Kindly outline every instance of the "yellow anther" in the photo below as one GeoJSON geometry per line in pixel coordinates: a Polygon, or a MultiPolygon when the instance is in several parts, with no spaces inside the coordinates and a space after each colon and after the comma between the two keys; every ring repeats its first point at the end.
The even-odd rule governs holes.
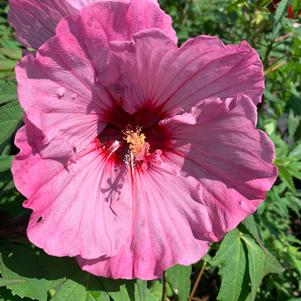
{"type": "Polygon", "coordinates": [[[124,136],[124,140],[129,144],[129,149],[132,154],[135,155],[143,153],[145,150],[145,139],[146,139],[145,135],[141,132],[141,128],[139,127],[137,127],[135,131],[131,129],[129,129],[123,132],[124,136]]]}

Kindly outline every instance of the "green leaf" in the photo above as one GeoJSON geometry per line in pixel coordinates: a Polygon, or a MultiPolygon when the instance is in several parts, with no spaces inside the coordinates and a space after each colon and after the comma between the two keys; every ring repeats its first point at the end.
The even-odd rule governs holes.
{"type": "Polygon", "coordinates": [[[290,157],[300,160],[301,160],[301,142],[300,142],[296,144],[290,152],[289,154],[289,158],[290,157]]]}
{"type": "Polygon", "coordinates": [[[192,270],[192,266],[183,266],[177,265],[167,270],[166,275],[166,279],[171,286],[178,297],[179,301],[184,301],[188,300],[189,295],[191,288],[191,283],[190,279],[192,270]]]}
{"type": "Polygon", "coordinates": [[[235,229],[227,234],[223,240],[214,258],[212,259],[211,264],[219,267],[219,273],[222,279],[222,281],[217,300],[224,301],[238,301],[240,296],[242,292],[243,281],[246,270],[246,255],[244,251],[243,245],[241,241],[241,233],[235,229]]]}
{"type": "Polygon", "coordinates": [[[0,126],[1,130],[0,133],[0,145],[2,144],[13,134],[17,127],[20,123],[22,119],[22,111],[17,101],[12,101],[14,102],[9,102],[9,103],[0,107],[0,126]]]}
{"type": "Polygon", "coordinates": [[[0,104],[2,104],[15,100],[17,100],[16,85],[17,84],[13,81],[0,81],[0,92],[1,90],[0,99],[0,104]]]}
{"type": "Polygon", "coordinates": [[[105,289],[113,301],[158,301],[158,298],[152,295],[152,294],[146,285],[146,281],[140,281],[142,280],[134,281],[118,280],[102,279],[102,283],[105,289]]]}
{"type": "MultiPolygon", "coordinates": [[[[131,301],[130,297],[127,291],[126,281],[116,280],[117,281],[112,281],[108,279],[104,279],[103,282],[104,287],[110,296],[114,301],[131,301]]],[[[133,293],[134,289],[133,287],[129,290],[133,293]]]]}
{"type": "Polygon", "coordinates": [[[273,41],[277,36],[282,26],[281,22],[283,18],[287,13],[288,7],[291,0],[283,0],[278,4],[274,18],[274,24],[272,37],[273,41]]]}
{"type": "Polygon", "coordinates": [[[288,165],[286,169],[291,176],[296,178],[300,180],[301,180],[301,162],[293,162],[288,165]]]}
{"type": "Polygon", "coordinates": [[[0,59],[0,72],[9,70],[13,70],[15,66],[16,62],[15,60],[7,59],[0,59]]]}
{"type": "Polygon", "coordinates": [[[134,288],[135,286],[135,301],[159,301],[160,299],[154,296],[147,287],[147,281],[137,280],[135,283],[134,288]]]}
{"type": "MultiPolygon", "coordinates": [[[[73,280],[68,279],[62,283],[55,287],[56,291],[54,295],[51,299],[51,301],[109,301],[109,297],[105,291],[100,291],[94,290],[90,282],[90,276],[93,280],[94,277],[87,274],[83,280],[85,285],[79,283],[73,280]]],[[[100,286],[100,278],[97,285],[100,286]]]]}
{"type": "Polygon", "coordinates": [[[27,297],[41,301],[47,301],[47,291],[52,288],[53,282],[48,280],[47,281],[48,272],[46,269],[46,265],[50,268],[48,264],[48,259],[46,255],[45,256],[37,255],[28,249],[22,246],[15,245],[10,251],[1,253],[0,262],[0,271],[3,277],[9,280],[20,280],[23,282],[17,285],[13,284],[6,284],[7,288],[11,289],[14,293],[21,297],[27,297]]]}
{"type": "Polygon", "coordinates": [[[57,288],[57,292],[55,292],[53,298],[52,296],[51,301],[58,301],[77,300],[85,300],[86,295],[86,291],[84,287],[73,281],[68,279],[61,286],[57,288]]]}
{"type": "Polygon", "coordinates": [[[265,275],[272,273],[282,273],[284,272],[284,268],[280,265],[279,261],[266,249],[265,254],[266,252],[265,270],[265,275]]]}
{"type": "Polygon", "coordinates": [[[8,280],[4,278],[1,278],[0,276],[0,287],[11,285],[23,283],[26,281],[23,280],[8,280]]]}
{"type": "Polygon", "coordinates": [[[249,271],[251,282],[251,291],[248,300],[254,300],[256,296],[257,291],[264,276],[265,262],[265,254],[262,248],[250,237],[244,234],[243,239],[246,242],[249,265],[249,271]]]}
{"type": "Polygon", "coordinates": [[[107,279],[96,277],[81,270],[74,259],[52,257],[37,251],[31,247],[15,244],[5,244],[0,255],[0,273],[2,276],[3,284],[15,294],[21,297],[27,297],[41,301],[47,301],[50,294],[52,301],[109,301],[109,296],[115,301],[158,301],[158,298],[154,297],[148,288],[146,281],[126,281],[107,279]]]}
{"type": "Polygon", "coordinates": [[[135,286],[136,300],[145,301],[146,301],[147,296],[147,281],[141,280],[137,280],[137,283],[136,281],[135,286]]]}
{"type": "Polygon", "coordinates": [[[283,166],[278,166],[278,168],[279,176],[282,180],[287,186],[290,190],[295,191],[295,187],[293,179],[288,170],[283,166]]]}
{"type": "MultiPolygon", "coordinates": [[[[264,276],[270,273],[279,273],[283,271],[282,267],[271,253],[254,239],[250,234],[243,233],[236,229],[227,234],[223,240],[215,256],[210,263],[215,266],[219,266],[219,274],[221,275],[222,281],[217,300],[226,301],[251,301],[255,299],[257,291],[264,276]]],[[[256,232],[252,223],[252,219],[248,220],[245,227],[251,229],[247,232],[252,232],[260,239],[256,232]]]]}
{"type": "Polygon", "coordinates": [[[147,281],[139,280],[137,280],[136,284],[139,298],[142,301],[146,301],[147,287],[147,281]]]}
{"type": "Polygon", "coordinates": [[[274,18],[274,21],[276,24],[280,22],[282,18],[287,12],[288,7],[290,2],[290,0],[283,0],[278,4],[274,18]]]}
{"type": "Polygon", "coordinates": [[[298,198],[294,196],[290,193],[287,193],[286,196],[286,198],[288,202],[288,206],[291,210],[295,212],[295,214],[299,217],[301,217],[301,200],[298,198]]]}
{"type": "Polygon", "coordinates": [[[20,60],[22,57],[22,52],[21,48],[0,48],[0,54],[1,56],[5,56],[16,61],[20,60]]]}
{"type": "Polygon", "coordinates": [[[15,294],[21,297],[27,297],[41,301],[48,301],[48,293],[52,296],[51,300],[72,301],[109,301],[106,293],[101,282],[101,278],[93,276],[80,270],[74,259],[52,257],[43,253],[39,253],[31,248],[19,245],[15,245],[9,244],[0,255],[0,272],[3,278],[8,281],[5,285],[15,294]]]}
{"type": "Polygon", "coordinates": [[[161,300],[162,296],[162,292],[163,286],[162,282],[158,280],[155,280],[151,282],[151,286],[150,286],[149,290],[153,297],[157,300],[161,300]]]}
{"type": "Polygon", "coordinates": [[[279,273],[283,271],[282,267],[280,265],[276,259],[267,251],[257,244],[255,240],[249,235],[243,235],[242,238],[246,246],[247,250],[248,261],[249,271],[251,282],[251,291],[247,299],[248,300],[255,300],[256,294],[259,287],[263,279],[267,274],[272,273],[279,273]]]}
{"type": "Polygon", "coordinates": [[[0,172],[4,172],[10,170],[12,161],[13,160],[13,156],[4,156],[0,157],[0,172]]]}
{"type": "Polygon", "coordinates": [[[11,291],[3,287],[1,287],[0,290],[0,301],[32,301],[32,299],[26,298],[21,298],[16,295],[12,295],[11,291]]]}
{"type": "Polygon", "coordinates": [[[261,240],[260,236],[255,219],[253,215],[251,215],[245,219],[242,223],[253,237],[255,238],[257,242],[261,244],[262,243],[261,240]]]}
{"type": "Polygon", "coordinates": [[[301,116],[295,116],[292,111],[289,113],[288,120],[288,128],[289,138],[292,140],[296,132],[301,120],[301,116]]]}

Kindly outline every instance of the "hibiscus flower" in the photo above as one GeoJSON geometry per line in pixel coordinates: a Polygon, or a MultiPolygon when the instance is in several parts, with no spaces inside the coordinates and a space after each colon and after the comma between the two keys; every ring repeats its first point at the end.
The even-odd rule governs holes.
{"type": "Polygon", "coordinates": [[[19,99],[25,113],[25,126],[19,130],[15,141],[20,150],[14,161],[12,169],[16,186],[27,199],[23,204],[32,211],[27,233],[31,242],[53,256],[75,256],[82,269],[103,277],[154,279],[162,276],[164,270],[176,264],[188,265],[197,261],[206,253],[210,243],[220,240],[224,234],[234,228],[246,217],[254,212],[276,179],[277,171],[273,164],[274,147],[267,135],[256,128],[257,117],[256,106],[261,100],[264,86],[263,69],[259,56],[246,42],[226,46],[215,37],[201,36],[189,40],[179,48],[169,20],[157,4],[139,0],[130,2],[118,1],[105,1],[82,8],[80,13],[67,17],[60,21],[56,29],[56,34],[38,49],[35,55],[26,55],[16,68],[19,99]]]}

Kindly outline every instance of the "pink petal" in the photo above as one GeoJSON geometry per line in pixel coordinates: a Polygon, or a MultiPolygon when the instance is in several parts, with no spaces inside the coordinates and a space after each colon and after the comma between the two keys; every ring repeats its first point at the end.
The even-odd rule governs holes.
{"type": "Polygon", "coordinates": [[[44,249],[48,254],[58,256],[81,256],[92,259],[102,256],[113,256],[119,253],[130,235],[131,211],[131,188],[129,179],[123,168],[117,169],[105,159],[99,150],[92,147],[84,153],[80,154],[76,164],[66,166],[54,160],[41,159],[40,155],[34,151],[28,143],[25,126],[16,135],[16,144],[21,150],[14,160],[12,170],[17,189],[28,198],[24,203],[25,207],[33,210],[27,232],[30,241],[39,247],[44,249]]]}
{"type": "MultiPolygon", "coordinates": [[[[48,144],[63,135],[65,143],[61,145],[61,149],[57,149],[52,142],[52,149],[48,148],[47,153],[41,155],[46,158],[60,158],[69,152],[71,157],[74,152],[81,152],[94,140],[105,125],[103,118],[105,108],[111,106],[111,99],[103,89],[97,87],[94,82],[95,72],[91,63],[86,54],[79,45],[77,40],[71,35],[65,34],[64,37],[56,38],[52,39],[39,50],[35,57],[31,55],[26,56],[16,67],[16,75],[18,82],[18,90],[19,100],[27,116],[27,119],[39,130],[43,132],[44,140],[44,144],[48,144]],[[52,50],[55,46],[56,51],[52,50]],[[64,144],[65,150],[62,149],[64,144]],[[68,43],[73,39],[72,43],[68,43]]],[[[37,139],[37,143],[43,142],[37,139]]]]}
{"type": "Polygon", "coordinates": [[[65,0],[9,0],[9,12],[8,19],[10,23],[15,29],[17,33],[18,40],[24,45],[35,49],[39,48],[42,44],[54,35],[57,23],[64,17],[77,12],[77,9],[65,0]]]}
{"type": "Polygon", "coordinates": [[[128,240],[123,250],[117,256],[107,259],[89,260],[79,257],[78,261],[82,269],[99,276],[128,279],[137,278],[149,280],[161,277],[164,270],[176,264],[188,265],[197,261],[207,252],[208,246],[206,239],[206,222],[209,223],[206,208],[201,204],[189,183],[185,182],[184,178],[176,174],[170,165],[164,164],[160,167],[154,167],[144,173],[135,173],[135,194],[133,208],[132,240],[128,240]]]}
{"type": "Polygon", "coordinates": [[[163,122],[172,134],[171,152],[175,155],[173,160],[182,165],[181,171],[185,174],[188,181],[197,188],[197,193],[208,213],[212,231],[211,240],[220,240],[224,234],[237,226],[244,218],[253,213],[264,199],[267,191],[271,188],[277,177],[277,168],[273,166],[274,154],[274,145],[264,132],[256,129],[256,107],[247,96],[241,96],[236,99],[227,99],[223,101],[216,99],[207,99],[192,109],[191,113],[187,113],[180,116],[176,116],[163,122]]]}
{"type": "MultiPolygon", "coordinates": [[[[127,19],[122,22],[125,29],[127,28],[126,22],[133,29],[137,28],[141,29],[151,27],[157,27],[162,29],[175,38],[175,33],[171,27],[171,22],[169,17],[160,10],[156,0],[115,0],[111,1],[101,0],[14,0],[9,0],[9,22],[15,28],[19,41],[27,47],[38,49],[42,44],[55,35],[55,29],[60,20],[65,17],[78,12],[84,7],[99,2],[101,6],[100,10],[99,19],[105,16],[116,14],[120,6],[126,5],[128,12],[126,12],[127,19]],[[112,5],[111,2],[117,2],[112,5]]],[[[107,26],[108,31],[114,30],[114,25],[112,29],[107,26]]],[[[100,23],[108,21],[106,19],[102,19],[100,23]]]]}
{"type": "Polygon", "coordinates": [[[108,86],[119,84],[117,91],[125,98],[125,109],[130,113],[134,113],[146,104],[156,106],[161,110],[169,113],[183,109],[189,109],[201,100],[210,97],[226,98],[242,93],[248,95],[256,105],[260,102],[264,87],[263,65],[256,51],[249,46],[246,41],[236,45],[225,45],[219,40],[213,37],[201,36],[186,42],[180,49],[161,31],[157,29],[151,30],[144,30],[134,35],[132,42],[111,42],[111,55],[107,73],[102,74],[101,81],[108,86]],[[113,69],[115,77],[111,75],[113,69]],[[110,74],[111,78],[106,75],[110,74]]]}
{"type": "Polygon", "coordinates": [[[25,114],[24,119],[25,124],[27,124],[26,131],[28,142],[34,150],[34,153],[39,153],[43,159],[55,159],[63,164],[76,163],[76,155],[74,151],[70,146],[64,137],[64,136],[59,135],[53,138],[50,143],[46,141],[47,139],[41,130],[34,126],[28,119],[25,114]]]}
{"type": "MultiPolygon", "coordinates": [[[[171,23],[171,17],[163,12],[155,1],[143,0],[132,0],[128,3],[119,1],[113,2],[104,1],[88,7],[81,10],[81,15],[75,20],[68,19],[69,26],[76,27],[78,34],[83,36],[83,45],[87,50],[99,74],[102,75],[104,66],[106,66],[107,60],[106,61],[109,41],[129,41],[135,33],[141,30],[151,28],[159,28],[177,44],[177,37],[171,23]]],[[[58,29],[57,32],[63,32],[63,30],[58,29]]]]}

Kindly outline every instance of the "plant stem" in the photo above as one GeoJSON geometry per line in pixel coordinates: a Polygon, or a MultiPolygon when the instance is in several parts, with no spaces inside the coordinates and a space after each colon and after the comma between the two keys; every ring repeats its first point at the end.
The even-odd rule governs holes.
{"type": "Polygon", "coordinates": [[[269,63],[268,61],[270,53],[272,50],[274,44],[274,40],[270,41],[270,42],[267,48],[263,61],[263,63],[266,69],[268,67],[269,63]]]}
{"type": "Polygon", "coordinates": [[[265,67],[268,67],[269,63],[269,56],[273,48],[275,42],[277,42],[277,39],[280,37],[277,37],[278,31],[279,33],[280,28],[278,28],[279,23],[281,22],[283,18],[287,13],[288,4],[285,9],[283,11],[280,17],[277,21],[273,26],[274,27],[274,31],[273,31],[271,40],[267,47],[267,49],[264,58],[263,62],[265,67]]]}
{"type": "Polygon", "coordinates": [[[190,295],[189,297],[189,301],[192,301],[193,299],[199,284],[205,269],[207,264],[206,260],[203,264],[203,265],[199,273],[197,278],[190,295]]]}

